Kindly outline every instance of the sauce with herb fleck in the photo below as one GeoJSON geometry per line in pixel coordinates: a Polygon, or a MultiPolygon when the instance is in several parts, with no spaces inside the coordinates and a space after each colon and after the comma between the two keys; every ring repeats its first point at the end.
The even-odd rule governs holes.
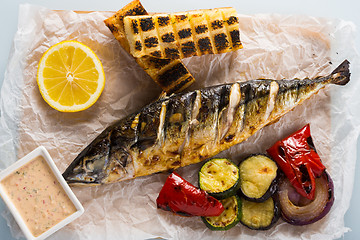
{"type": "Polygon", "coordinates": [[[50,228],[76,211],[76,208],[67,195],[51,170],[44,158],[40,156],[36,158],[17,170],[1,181],[1,185],[6,189],[7,194],[12,201],[24,220],[31,232],[35,237],[38,236],[50,228]]]}

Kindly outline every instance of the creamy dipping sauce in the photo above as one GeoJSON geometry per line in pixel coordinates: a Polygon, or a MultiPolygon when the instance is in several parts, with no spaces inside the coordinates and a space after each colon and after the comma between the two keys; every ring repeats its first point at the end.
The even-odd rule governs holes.
{"type": "Polygon", "coordinates": [[[78,210],[76,208],[65,192],[48,165],[46,161],[43,157],[40,156],[35,158],[28,163],[11,174],[1,181],[1,184],[19,212],[32,234],[36,237],[55,225],[59,222],[78,210]]]}

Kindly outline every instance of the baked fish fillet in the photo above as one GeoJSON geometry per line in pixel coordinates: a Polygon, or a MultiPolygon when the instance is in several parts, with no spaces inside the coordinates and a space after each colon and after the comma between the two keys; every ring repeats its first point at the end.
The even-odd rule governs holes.
{"type": "MultiPolygon", "coordinates": [[[[149,56],[145,56],[138,58],[134,58],[139,65],[164,91],[168,93],[179,92],[183,90],[193,83],[195,79],[183,63],[178,59],[161,59],[149,56]]],[[[148,14],[142,5],[139,0],[134,0],[118,11],[112,16],[104,21],[106,25],[110,30],[123,48],[130,54],[130,47],[127,39],[125,33],[123,20],[125,16],[139,16],[148,14]]]]}
{"type": "Polygon", "coordinates": [[[81,152],[69,166],[63,174],[68,183],[82,185],[95,185],[116,182],[184,166],[202,161],[245,140],[263,127],[275,121],[324,87],[329,84],[345,85],[350,79],[349,62],[346,60],[328,76],[320,78],[299,80],[256,80],[220,85],[185,93],[174,94],[151,103],[139,111],[120,120],[107,128],[81,152]]]}
{"type": "Polygon", "coordinates": [[[158,14],[131,16],[127,16],[123,18],[126,36],[130,47],[130,52],[134,57],[139,58],[145,56],[151,56],[159,58],[176,59],[184,58],[192,56],[200,56],[206,54],[215,54],[228,52],[237,50],[242,48],[239,31],[239,24],[236,9],[229,7],[227,8],[219,8],[208,10],[199,10],[166,14],[158,14]]]}

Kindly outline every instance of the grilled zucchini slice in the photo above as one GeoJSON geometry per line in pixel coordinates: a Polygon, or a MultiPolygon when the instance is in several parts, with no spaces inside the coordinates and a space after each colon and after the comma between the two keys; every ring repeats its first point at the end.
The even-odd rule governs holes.
{"type": "Polygon", "coordinates": [[[277,189],[277,178],[278,168],[275,162],[267,156],[258,154],[260,155],[253,155],[240,162],[239,166],[240,172],[240,193],[245,199],[256,202],[263,202],[269,198],[277,189]]]}
{"type": "Polygon", "coordinates": [[[219,216],[209,217],[201,217],[206,226],[210,229],[214,231],[220,231],[227,230],[233,227],[240,221],[241,215],[241,202],[240,198],[236,195],[233,196],[222,200],[220,200],[224,208],[224,210],[219,216]]]}
{"type": "Polygon", "coordinates": [[[256,230],[265,230],[269,229],[276,223],[280,216],[280,212],[278,203],[272,197],[263,202],[259,203],[246,200],[241,197],[241,210],[242,214],[240,220],[243,225],[251,229],[256,230]]]}
{"type": "Polygon", "coordinates": [[[224,199],[236,194],[239,187],[240,172],[238,167],[231,161],[227,159],[222,159],[212,159],[205,163],[202,167],[199,172],[199,185],[201,189],[206,191],[212,196],[218,199],[224,199]]]}

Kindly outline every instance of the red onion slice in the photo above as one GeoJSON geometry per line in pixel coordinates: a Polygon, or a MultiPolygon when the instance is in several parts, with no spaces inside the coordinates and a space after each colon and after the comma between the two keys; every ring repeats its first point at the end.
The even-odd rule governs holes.
{"type": "Polygon", "coordinates": [[[317,178],[315,181],[316,190],[315,188],[315,196],[314,200],[309,202],[297,193],[293,188],[291,184],[286,177],[280,184],[278,194],[281,209],[282,213],[282,218],[287,222],[294,225],[305,225],[313,223],[319,220],[325,216],[330,210],[333,204],[334,200],[334,188],[333,183],[329,175],[325,171],[321,177],[317,178]]]}

